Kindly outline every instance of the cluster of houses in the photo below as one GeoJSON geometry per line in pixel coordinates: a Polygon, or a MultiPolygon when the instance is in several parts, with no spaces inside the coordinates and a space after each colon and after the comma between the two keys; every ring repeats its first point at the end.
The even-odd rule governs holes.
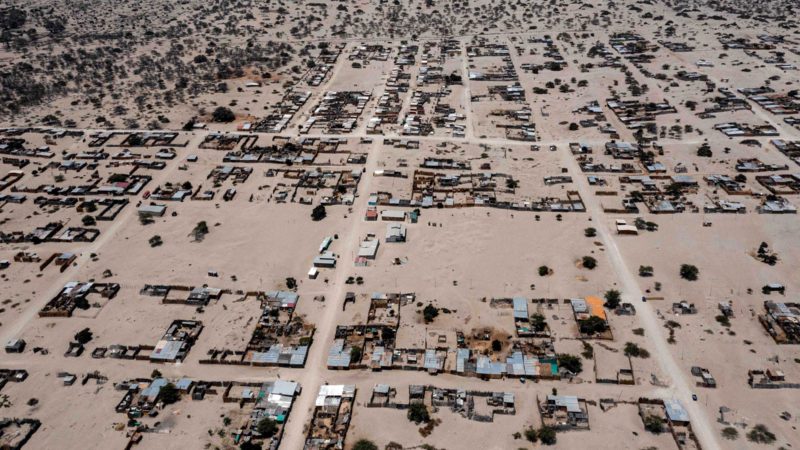
{"type": "Polygon", "coordinates": [[[643,422],[645,427],[655,419],[666,426],[666,431],[669,432],[680,449],[693,450],[698,450],[701,448],[699,443],[692,430],[689,415],[685,408],[679,400],[675,399],[666,400],[654,399],[640,398],[638,402],[639,415],[643,422]]]}
{"type": "Polygon", "coordinates": [[[575,396],[565,395],[553,395],[548,395],[541,401],[537,401],[541,419],[543,425],[559,431],[589,429],[589,421],[588,406],[585,400],[575,396]]]}
{"type": "Polygon", "coordinates": [[[304,445],[304,450],[331,450],[344,448],[346,435],[350,424],[355,404],[356,390],[356,385],[331,385],[325,384],[320,387],[315,403],[313,414],[304,445]]]}
{"type": "Polygon", "coordinates": [[[658,45],[651,43],[640,35],[633,32],[620,32],[612,34],[609,38],[609,45],[623,57],[633,63],[641,64],[652,61],[656,56],[652,54],[659,50],[658,45]]]}
{"type": "Polygon", "coordinates": [[[773,146],[797,164],[800,165],[800,141],[788,141],[781,139],[774,139],[770,141],[773,146]]]}
{"type": "Polygon", "coordinates": [[[369,91],[329,91],[324,94],[319,103],[312,111],[310,116],[299,128],[300,134],[307,134],[313,131],[318,130],[326,134],[340,134],[353,132],[357,126],[358,120],[365,109],[372,95],[369,91]]]}
{"type": "Polygon", "coordinates": [[[151,379],[137,379],[119,382],[114,385],[115,390],[122,392],[122,397],[115,407],[115,412],[126,415],[127,421],[126,432],[131,444],[139,443],[146,433],[159,432],[158,421],[152,427],[143,420],[149,417],[155,418],[168,402],[173,402],[177,398],[188,398],[192,401],[202,401],[209,397],[221,397],[223,403],[237,403],[248,412],[239,422],[230,424],[231,430],[226,430],[238,443],[253,442],[273,450],[277,449],[283,435],[283,428],[288,418],[295,400],[302,390],[296,382],[280,380],[261,382],[217,381],[199,381],[189,378],[169,379],[159,376],[151,379]],[[259,432],[259,424],[264,420],[272,421],[278,429],[269,436],[263,435],[259,432]]]}
{"type": "Polygon", "coordinates": [[[228,151],[223,158],[223,163],[265,163],[291,165],[331,164],[330,158],[338,156],[347,157],[350,164],[351,151],[341,147],[349,141],[345,138],[325,138],[301,137],[296,140],[280,137],[275,137],[276,144],[265,146],[252,145],[246,148],[228,151]],[[323,156],[328,158],[327,162],[320,160],[323,156]]]}
{"type": "Polygon", "coordinates": [[[311,96],[311,92],[307,91],[288,90],[277,104],[273,106],[265,117],[251,126],[254,131],[272,133],[279,133],[287,128],[295,114],[304,106],[311,96]]]}
{"type": "Polygon", "coordinates": [[[713,128],[732,138],[737,137],[771,136],[778,136],[779,134],[778,130],[773,126],[769,124],[759,125],[752,125],[735,122],[727,122],[715,125],[713,128]]]}
{"type": "Polygon", "coordinates": [[[751,388],[756,389],[800,389],[800,383],[789,381],[787,381],[784,372],[778,368],[769,368],[765,369],[760,369],[748,370],[748,383],[751,388]]]}
{"type": "Polygon", "coordinates": [[[313,325],[307,323],[294,314],[299,298],[296,293],[289,291],[270,291],[264,292],[246,293],[245,298],[254,297],[261,307],[261,313],[251,336],[245,348],[241,350],[229,349],[211,349],[206,359],[200,359],[200,364],[230,364],[259,366],[304,367],[315,329],[313,325]]]}
{"type": "Polygon", "coordinates": [[[81,197],[89,195],[96,196],[135,196],[142,192],[143,188],[151,181],[152,177],[149,175],[135,173],[138,166],[129,173],[113,173],[104,181],[97,175],[93,175],[90,182],[86,184],[74,186],[58,186],[50,184],[39,185],[35,187],[21,186],[13,186],[11,190],[16,193],[39,194],[45,194],[52,197],[81,197]]]}
{"type": "Polygon", "coordinates": [[[570,303],[576,323],[577,323],[580,337],[587,338],[613,340],[613,335],[609,324],[604,305],[604,300],[595,296],[588,296],[583,299],[578,298],[570,299],[570,303]]]}
{"type": "Polygon", "coordinates": [[[496,415],[516,415],[515,397],[513,393],[507,392],[477,391],[461,389],[451,389],[425,385],[410,385],[408,391],[408,403],[401,403],[396,400],[397,390],[388,384],[378,384],[373,387],[370,399],[366,406],[370,408],[382,408],[407,409],[413,404],[425,404],[429,402],[429,406],[437,408],[449,408],[451,412],[458,414],[467,419],[482,422],[493,422],[496,415]]]}
{"type": "Polygon", "coordinates": [[[426,42],[423,49],[423,56],[417,77],[417,88],[412,95],[411,106],[416,114],[428,116],[432,113],[433,117],[428,121],[436,128],[449,128],[453,137],[465,137],[465,126],[463,122],[466,118],[465,114],[460,112],[450,103],[455,101],[452,85],[462,85],[462,78],[459,71],[445,75],[443,67],[449,58],[461,54],[460,42],[453,40],[446,40],[438,42],[426,42]],[[438,50],[438,54],[433,52],[434,48],[438,50]],[[426,108],[427,103],[433,105],[426,108]]]}
{"type": "Polygon", "coordinates": [[[470,58],[480,58],[489,57],[500,58],[501,64],[495,65],[486,65],[478,69],[470,69],[468,75],[470,81],[515,82],[519,79],[507,45],[503,44],[493,44],[485,43],[485,38],[477,37],[477,44],[467,46],[467,56],[470,58]]]}
{"type": "Polygon", "coordinates": [[[756,88],[746,88],[738,89],[739,92],[758,105],[769,112],[776,115],[783,115],[796,114],[800,112],[800,97],[797,96],[796,91],[794,96],[787,94],[783,95],[775,94],[773,89],[766,86],[756,88]]]}
{"type": "Polygon", "coordinates": [[[58,294],[48,301],[42,309],[38,313],[40,317],[70,317],[76,309],[89,309],[96,294],[102,299],[110,300],[114,298],[120,290],[120,285],[116,283],[104,283],[71,281],[65,284],[58,294]]]}
{"type": "Polygon", "coordinates": [[[483,350],[491,341],[489,333],[478,333],[468,338],[458,331],[450,341],[449,333],[439,334],[438,339],[427,340],[424,348],[401,348],[396,346],[396,337],[402,326],[400,312],[404,305],[412,304],[415,298],[414,294],[396,294],[373,293],[370,299],[370,305],[366,323],[355,325],[341,325],[337,327],[335,337],[328,353],[327,365],[328,369],[412,370],[425,371],[431,374],[443,373],[488,379],[509,377],[535,379],[560,379],[564,373],[558,365],[549,329],[543,320],[532,321],[527,308],[528,299],[520,297],[511,299],[492,299],[492,307],[513,307],[514,325],[517,336],[507,354],[489,355],[483,350]]]}
{"type": "Polygon", "coordinates": [[[345,43],[339,43],[332,46],[328,45],[320,49],[318,57],[314,59],[315,64],[303,76],[303,80],[309,86],[315,87],[320,85],[330,78],[331,73],[336,62],[342,53],[346,45],[345,43]]]}
{"type": "MultiPolygon", "coordinates": [[[[382,134],[384,130],[384,125],[392,126],[398,124],[400,111],[402,110],[403,104],[400,94],[408,91],[410,84],[411,74],[408,70],[409,64],[415,60],[416,46],[413,51],[408,47],[402,46],[399,51],[395,63],[395,67],[390,71],[389,76],[386,82],[386,87],[384,93],[379,97],[372,116],[368,121],[366,130],[368,134],[382,134]]],[[[411,125],[404,129],[404,134],[411,129],[411,125]]],[[[415,108],[414,100],[412,100],[411,110],[415,108]]]]}
{"type": "Polygon", "coordinates": [[[159,362],[163,363],[183,361],[201,333],[203,329],[203,325],[201,321],[191,320],[175,320],[169,325],[161,338],[157,342],[150,353],[149,358],[150,362],[159,362]]]}
{"type": "Polygon", "coordinates": [[[800,304],[796,303],[787,303],[781,302],[765,301],[764,306],[765,310],[764,314],[759,315],[759,320],[766,330],[778,344],[800,344],[800,304]]]}
{"type": "Polygon", "coordinates": [[[328,205],[352,205],[355,199],[357,189],[363,173],[361,169],[326,169],[316,168],[312,170],[302,169],[285,169],[271,169],[266,172],[266,177],[282,179],[275,183],[272,192],[272,197],[277,203],[296,202],[307,205],[317,204],[328,205]]]}
{"type": "Polygon", "coordinates": [[[675,107],[669,104],[666,100],[661,102],[643,102],[639,100],[624,100],[614,98],[606,100],[606,104],[609,109],[614,112],[618,119],[630,129],[634,130],[643,129],[654,128],[655,124],[655,117],[659,115],[678,113],[675,107]]]}
{"type": "Polygon", "coordinates": [[[506,109],[494,110],[490,112],[490,116],[495,117],[501,117],[507,119],[501,123],[496,123],[496,127],[504,130],[506,138],[510,140],[529,141],[534,141],[538,140],[538,136],[535,123],[531,122],[532,111],[526,106],[519,109],[506,109]]]}

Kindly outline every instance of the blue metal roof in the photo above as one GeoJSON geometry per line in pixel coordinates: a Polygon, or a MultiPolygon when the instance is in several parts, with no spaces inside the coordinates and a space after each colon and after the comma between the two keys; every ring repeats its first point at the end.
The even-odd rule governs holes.
{"type": "Polygon", "coordinates": [[[681,403],[677,400],[665,400],[664,404],[666,411],[667,416],[671,422],[689,422],[689,417],[688,413],[684,408],[681,403]]]}
{"type": "Polygon", "coordinates": [[[527,299],[523,297],[515,297],[511,300],[513,300],[513,308],[514,312],[513,313],[514,318],[524,319],[528,319],[527,299]]]}

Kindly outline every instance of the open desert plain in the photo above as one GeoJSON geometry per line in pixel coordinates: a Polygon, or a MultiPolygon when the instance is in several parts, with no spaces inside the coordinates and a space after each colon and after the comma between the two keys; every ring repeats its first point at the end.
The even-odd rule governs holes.
{"type": "Polygon", "coordinates": [[[0,449],[406,450],[623,449],[791,449],[800,446],[800,8],[797,0],[179,0],[6,0],[0,4],[0,375],[0,449]]]}

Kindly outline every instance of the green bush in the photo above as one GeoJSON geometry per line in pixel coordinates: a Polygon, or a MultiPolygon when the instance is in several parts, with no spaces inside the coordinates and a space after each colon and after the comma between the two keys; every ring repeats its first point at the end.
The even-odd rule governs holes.
{"type": "Polygon", "coordinates": [[[657,416],[651,415],[647,415],[644,420],[644,426],[646,430],[650,432],[656,434],[661,434],[664,430],[664,420],[657,416]]]}
{"type": "Polygon", "coordinates": [[[166,405],[172,404],[177,402],[180,400],[181,396],[180,392],[177,388],[173,383],[168,383],[163,387],[162,387],[159,393],[159,399],[166,405]]]}
{"type": "Polygon", "coordinates": [[[765,444],[769,444],[773,443],[776,439],[776,435],[769,430],[766,426],[762,424],[758,424],[751,429],[747,434],[747,439],[752,442],[756,443],[765,444]]]}
{"type": "Polygon", "coordinates": [[[557,354],[557,362],[558,366],[566,369],[575,374],[582,372],[582,362],[580,358],[576,356],[568,354],[557,354]]]}
{"type": "Polygon", "coordinates": [[[690,281],[697,281],[699,274],[699,270],[696,266],[689,264],[682,264],[679,271],[681,278],[690,281]]]}
{"type": "Polygon", "coordinates": [[[621,299],[621,293],[617,290],[611,289],[606,291],[604,295],[605,301],[604,307],[611,309],[616,309],[620,305],[621,299]]]}
{"type": "Polygon", "coordinates": [[[532,427],[531,427],[529,428],[528,428],[524,431],[525,437],[528,441],[532,443],[536,443],[538,440],[538,435],[536,430],[532,427]]]}
{"type": "Polygon", "coordinates": [[[431,304],[428,304],[423,310],[423,316],[425,323],[431,323],[439,314],[439,309],[435,307],[431,304]]]}
{"type": "Polygon", "coordinates": [[[354,445],[352,450],[378,450],[378,449],[377,445],[373,442],[369,440],[365,439],[359,439],[354,445]]]}
{"type": "Polygon", "coordinates": [[[407,415],[408,420],[413,422],[417,424],[422,423],[426,423],[430,421],[430,415],[427,408],[424,404],[420,403],[415,403],[410,405],[408,410],[407,415]]]}
{"type": "Polygon", "coordinates": [[[274,436],[278,430],[278,426],[276,422],[272,419],[267,417],[263,417],[257,424],[256,430],[260,435],[266,438],[270,438],[274,436]]]}
{"type": "Polygon", "coordinates": [[[317,205],[312,211],[312,220],[316,221],[320,221],[324,219],[325,218],[327,214],[324,205],[317,205]]]}
{"type": "Polygon", "coordinates": [[[543,444],[548,445],[552,445],[556,444],[557,438],[555,429],[547,426],[543,426],[543,427],[539,429],[537,433],[539,438],[543,444]]]}

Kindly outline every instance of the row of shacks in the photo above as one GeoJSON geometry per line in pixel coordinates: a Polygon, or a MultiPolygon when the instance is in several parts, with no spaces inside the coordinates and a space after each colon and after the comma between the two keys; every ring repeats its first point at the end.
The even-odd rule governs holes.
{"type": "Polygon", "coordinates": [[[151,379],[137,379],[115,383],[114,388],[124,394],[114,409],[117,413],[127,415],[127,423],[126,432],[132,443],[137,443],[149,432],[158,432],[159,426],[147,424],[146,418],[155,417],[165,408],[165,399],[176,396],[189,398],[192,402],[199,401],[206,401],[210,398],[221,398],[223,403],[238,403],[240,407],[249,412],[240,419],[227,425],[225,430],[239,445],[248,442],[257,443],[268,449],[277,449],[283,436],[285,424],[289,416],[296,397],[301,393],[301,388],[297,382],[280,380],[260,382],[218,381],[193,380],[189,378],[171,379],[158,377],[151,379]],[[259,424],[266,420],[275,424],[276,430],[272,435],[262,435],[259,430],[259,424]]]}

